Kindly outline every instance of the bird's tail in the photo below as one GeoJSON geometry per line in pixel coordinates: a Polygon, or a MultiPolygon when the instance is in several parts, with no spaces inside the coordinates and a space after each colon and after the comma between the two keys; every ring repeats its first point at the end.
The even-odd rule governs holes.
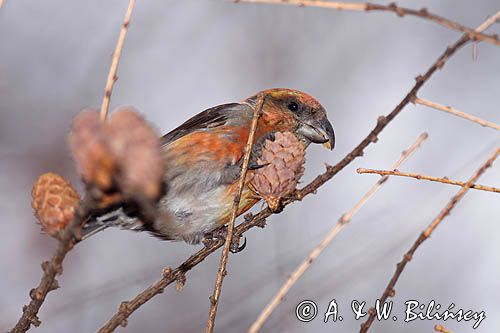
{"type": "Polygon", "coordinates": [[[82,229],[82,240],[90,237],[101,231],[105,230],[109,227],[119,227],[123,229],[138,231],[144,231],[144,226],[141,222],[137,217],[131,217],[127,215],[121,207],[117,209],[102,215],[91,217],[84,225],[82,229]]]}

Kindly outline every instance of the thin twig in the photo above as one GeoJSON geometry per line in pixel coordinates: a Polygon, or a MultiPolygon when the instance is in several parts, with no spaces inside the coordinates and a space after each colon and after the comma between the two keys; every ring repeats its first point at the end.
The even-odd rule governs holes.
{"type": "MultiPolygon", "coordinates": [[[[385,298],[380,300],[382,304],[389,296],[394,294],[394,290],[390,287],[393,282],[395,284],[399,276],[398,273],[401,274],[402,270],[400,272],[399,269],[400,265],[403,269],[406,264],[411,258],[405,256],[403,261],[401,265],[398,264],[398,269],[392,279],[383,295],[385,298]]],[[[490,26],[497,22],[500,18],[500,11],[497,11],[496,13],[487,19],[476,28],[475,32],[482,32],[490,26]]],[[[370,327],[374,320],[376,314],[375,311],[371,311],[369,316],[365,323],[361,325],[360,333],[366,333],[370,327]]],[[[450,48],[448,48],[445,54],[451,49],[452,50],[462,46],[468,41],[470,40],[470,35],[465,34],[450,48]]],[[[459,193],[462,191],[467,191],[469,187],[462,187],[459,193]]],[[[416,91],[411,97],[413,99],[417,96],[416,91]]],[[[472,184],[475,180],[470,183],[472,184]]]]}
{"type": "Polygon", "coordinates": [[[394,3],[387,5],[368,3],[354,3],[327,1],[310,0],[232,0],[236,3],[242,2],[253,3],[259,3],[285,5],[293,5],[303,7],[315,7],[332,9],[337,10],[362,11],[375,11],[390,12],[394,13],[400,17],[407,15],[422,18],[433,22],[450,29],[461,32],[466,33],[471,39],[484,41],[499,46],[500,44],[500,39],[498,35],[493,35],[483,34],[461,24],[431,13],[425,8],[418,10],[398,6],[394,3]]]}
{"type": "Polygon", "coordinates": [[[497,124],[466,113],[455,109],[451,107],[442,105],[428,100],[416,97],[413,101],[415,103],[430,107],[431,108],[449,113],[476,123],[484,127],[489,127],[500,131],[500,125],[497,124]]]}
{"type": "MultiPolygon", "coordinates": [[[[45,300],[47,293],[59,287],[56,276],[62,274],[62,263],[66,255],[81,238],[81,231],[82,225],[88,216],[90,211],[94,208],[94,202],[91,198],[91,195],[86,195],[84,199],[79,205],[76,210],[72,220],[61,233],[58,246],[50,261],[46,261],[42,263],[42,268],[44,273],[38,286],[30,291],[31,300],[29,304],[23,307],[23,313],[11,333],[27,332],[31,325],[38,326],[42,323],[37,316],[39,310],[45,300]]],[[[117,68],[125,37],[128,27],[135,0],[130,0],[115,51],[113,55],[101,108],[101,119],[105,120],[108,112],[111,93],[116,77],[117,68]]]]}
{"type": "MultiPolygon", "coordinates": [[[[384,129],[411,101],[421,88],[437,70],[442,68],[449,58],[470,40],[469,35],[465,35],[449,48],[431,65],[424,75],[417,76],[415,85],[401,101],[388,115],[379,117],[376,125],[370,133],[350,152],[334,166],[327,166],[327,170],[318,176],[301,190],[296,191],[295,195],[283,201],[284,208],[293,202],[299,201],[306,196],[316,192],[318,188],[322,186],[358,157],[362,156],[366,147],[373,143],[377,142],[378,136],[384,129]]],[[[174,270],[164,268],[162,278],[137,295],[130,301],[123,302],[119,309],[99,331],[100,333],[111,332],[121,324],[125,324],[128,317],[141,306],[157,295],[162,293],[167,286],[176,281],[184,281],[186,273],[200,263],[224,244],[223,240],[216,240],[211,244],[195,253],[174,270]]],[[[274,213],[266,207],[256,215],[247,215],[246,221],[235,228],[234,236],[240,236],[251,228],[264,225],[267,218],[274,213]]],[[[500,16],[500,10],[495,15],[489,18],[479,26],[478,30],[482,31],[495,22],[500,16]]]]}
{"type": "Polygon", "coordinates": [[[227,234],[221,256],[219,268],[215,285],[212,297],[210,299],[211,304],[205,333],[212,333],[215,325],[215,319],[224,276],[227,276],[226,267],[230,248],[232,243],[234,227],[234,223],[238,213],[241,196],[245,183],[251,151],[253,146],[255,133],[257,127],[257,123],[260,116],[265,97],[261,94],[255,107],[249,135],[245,148],[245,152],[239,180],[237,192],[234,198],[230,220],[228,221],[227,234]]]}
{"type": "MultiPolygon", "coordinates": [[[[247,333],[255,333],[259,331],[273,312],[283,300],[293,286],[324,250],[352,218],[373,195],[374,195],[390,177],[386,176],[377,181],[348,212],[342,215],[322,240],[309,254],[293,272],[267,305],[261,312],[258,317],[250,327],[247,333]]],[[[420,146],[428,136],[427,133],[422,133],[412,145],[407,150],[403,151],[400,158],[394,163],[393,168],[397,168],[409,158],[420,146]]]]}
{"type": "MultiPolygon", "coordinates": [[[[447,178],[442,178],[413,173],[409,173],[401,172],[395,169],[393,170],[380,170],[372,169],[358,168],[357,171],[360,174],[377,174],[383,176],[397,176],[414,178],[420,180],[424,180],[436,182],[453,185],[464,187],[468,183],[459,181],[451,180],[447,178]]],[[[498,188],[476,184],[471,184],[470,187],[472,189],[500,193],[500,188],[498,188]]]]}
{"type": "MultiPolygon", "coordinates": [[[[485,163],[483,163],[467,182],[465,186],[461,188],[455,196],[453,196],[446,206],[441,211],[438,215],[420,235],[408,251],[404,255],[402,260],[397,264],[397,268],[380,298],[381,304],[384,304],[389,297],[393,297],[395,294],[395,286],[399,278],[406,266],[412,259],[415,252],[424,241],[429,238],[432,233],[435,229],[463,197],[480,176],[491,166],[493,162],[500,154],[500,147],[498,147],[488,159],[485,163]]],[[[361,325],[360,333],[366,333],[376,317],[376,311],[369,311],[369,316],[364,324],[361,325]]]]}
{"type": "MultiPolygon", "coordinates": [[[[331,178],[358,156],[362,156],[364,150],[369,144],[378,140],[378,135],[385,127],[392,120],[401,112],[403,108],[411,102],[423,85],[437,70],[442,68],[450,57],[455,54],[457,50],[464,46],[470,39],[469,35],[464,34],[459,40],[445,50],[441,56],[434,62],[424,75],[420,75],[415,78],[416,83],[410,91],[396,107],[386,117],[382,116],[378,118],[377,125],[361,143],[342,160],[333,167],[329,166],[324,174],[318,176],[309,184],[296,194],[299,200],[303,195],[314,192],[325,182],[331,178]]],[[[500,10],[484,21],[475,31],[483,31],[500,19],[500,10]]]]}
{"type": "Polygon", "coordinates": [[[90,197],[86,195],[77,208],[72,220],[61,233],[58,246],[50,261],[44,261],[41,266],[44,273],[38,286],[30,291],[30,296],[31,300],[29,304],[23,307],[23,314],[15,326],[9,333],[15,333],[26,332],[33,325],[38,327],[41,323],[37,316],[39,310],[49,292],[60,287],[55,276],[63,273],[62,263],[66,255],[73,247],[80,237],[82,225],[86,219],[93,206],[93,201],[90,197]]]}
{"type": "Polygon", "coordinates": [[[128,7],[124,18],[117,43],[112,58],[112,62],[108,74],[104,95],[101,106],[100,112],[101,120],[105,120],[107,116],[109,108],[110,100],[114,84],[117,79],[117,70],[125,39],[128,29],[133,9],[135,4],[135,0],[129,0],[128,7]]]}

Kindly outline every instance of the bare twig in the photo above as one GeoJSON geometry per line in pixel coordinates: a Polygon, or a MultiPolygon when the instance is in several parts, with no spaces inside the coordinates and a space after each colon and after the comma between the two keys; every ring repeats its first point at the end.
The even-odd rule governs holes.
{"type": "Polygon", "coordinates": [[[466,113],[455,109],[451,107],[442,105],[428,100],[416,97],[413,101],[415,103],[430,107],[431,108],[449,113],[454,115],[468,120],[477,123],[482,126],[487,127],[494,128],[492,129],[500,130],[500,125],[497,124],[466,113]]]}
{"type": "MultiPolygon", "coordinates": [[[[414,178],[420,180],[425,180],[459,186],[464,187],[468,183],[459,181],[451,180],[447,178],[442,178],[413,173],[409,173],[401,172],[397,170],[380,170],[372,169],[358,168],[357,171],[360,174],[378,174],[382,176],[397,176],[414,178]]],[[[471,184],[469,188],[473,189],[486,191],[500,193],[500,188],[498,188],[487,186],[475,184],[471,184]]]]}
{"type": "Polygon", "coordinates": [[[105,120],[107,116],[109,108],[110,100],[111,95],[114,84],[117,79],[117,70],[126,35],[130,22],[132,12],[135,4],[135,0],[129,0],[128,7],[124,18],[117,43],[112,58],[112,62],[109,70],[103,99],[100,110],[101,120],[105,120]]]}
{"type": "MultiPolygon", "coordinates": [[[[35,326],[39,326],[41,322],[37,316],[39,310],[45,300],[47,293],[58,288],[59,286],[55,276],[62,273],[62,263],[66,255],[81,238],[81,230],[82,226],[95,204],[90,195],[85,195],[84,199],[80,203],[76,210],[72,220],[61,233],[58,246],[50,261],[46,261],[42,263],[42,268],[44,273],[38,286],[30,291],[31,300],[29,304],[23,307],[23,314],[10,333],[26,332],[32,324],[35,326]]],[[[109,107],[109,103],[113,85],[116,79],[117,68],[125,37],[128,27],[135,0],[130,0],[118,41],[113,57],[109,72],[106,86],[101,108],[101,119],[105,121],[109,107]]]]}
{"type": "Polygon", "coordinates": [[[62,232],[60,238],[58,246],[50,261],[44,261],[41,266],[44,273],[38,286],[30,291],[30,296],[31,300],[29,304],[23,307],[23,314],[15,326],[9,333],[16,333],[25,332],[29,329],[31,325],[38,326],[42,323],[37,316],[39,310],[45,300],[47,293],[60,287],[59,286],[55,276],[62,274],[62,263],[67,253],[70,251],[81,236],[81,228],[89,213],[93,205],[93,200],[86,195],[75,211],[74,217],[62,232]]]}
{"type": "MultiPolygon", "coordinates": [[[[351,210],[341,216],[335,225],[322,240],[309,254],[293,272],[267,305],[261,312],[258,317],[250,327],[247,333],[255,333],[259,331],[272,313],[283,300],[286,295],[292,287],[312,264],[323,251],[344,227],[369,199],[379,190],[389,177],[387,176],[377,181],[362,197],[351,210]]],[[[393,168],[397,168],[413,154],[428,136],[427,133],[422,133],[417,139],[407,150],[403,151],[400,158],[394,163],[393,168]]]]}
{"type": "MultiPolygon", "coordinates": [[[[393,286],[394,286],[406,263],[408,263],[412,256],[406,256],[405,254],[404,260],[399,264],[396,272],[388,286],[383,295],[384,297],[379,300],[383,303],[389,296],[394,294],[393,286]]],[[[500,18],[500,11],[497,11],[496,13],[487,19],[476,28],[475,32],[482,32],[490,26],[497,22],[500,18]]],[[[376,314],[372,310],[369,316],[365,323],[361,325],[360,333],[366,333],[370,327],[374,320],[376,314]]],[[[465,33],[450,49],[449,47],[445,53],[458,47],[463,46],[466,42],[470,40],[470,36],[465,33]]],[[[469,187],[462,187],[459,193],[467,191],[469,187]]],[[[413,99],[416,97],[416,92],[410,97],[414,97],[410,99],[413,99]]],[[[412,247],[409,252],[413,250],[413,252],[417,249],[412,247]]],[[[417,239],[416,246],[417,248],[419,245],[417,239]]],[[[470,184],[474,183],[475,179],[471,178],[473,180],[470,184]]]]}
{"type": "Polygon", "coordinates": [[[210,299],[211,304],[205,333],[212,333],[214,329],[217,309],[222,286],[223,280],[227,273],[226,268],[230,248],[232,243],[234,227],[234,223],[238,213],[241,196],[245,182],[251,152],[254,140],[255,132],[257,128],[257,123],[260,116],[262,107],[265,97],[260,95],[255,107],[249,135],[245,148],[245,152],[239,180],[237,192],[234,198],[230,220],[228,221],[227,234],[221,256],[219,268],[215,285],[212,297],[210,299]]]}
{"type": "MultiPolygon", "coordinates": [[[[365,148],[372,142],[376,142],[378,138],[378,134],[384,129],[386,125],[396,117],[406,105],[412,101],[425,82],[439,69],[441,69],[449,58],[456,53],[456,51],[466,44],[470,39],[469,35],[464,34],[459,40],[445,50],[441,56],[434,62],[424,75],[420,75],[416,77],[416,83],[410,91],[396,107],[386,116],[378,117],[377,125],[361,143],[342,160],[333,167],[329,166],[324,174],[318,176],[309,184],[296,194],[299,200],[304,193],[307,194],[315,191],[325,182],[331,178],[337,173],[351,162],[357,157],[362,155],[365,148]]],[[[484,21],[475,31],[483,31],[500,19],[500,10],[484,21]]]]}
{"type": "MultiPolygon", "coordinates": [[[[435,229],[463,197],[480,176],[491,166],[493,162],[500,154],[500,147],[498,147],[488,159],[480,167],[467,182],[465,186],[461,188],[455,196],[453,196],[446,206],[441,211],[438,215],[420,235],[408,251],[404,255],[402,260],[397,264],[397,268],[382,295],[379,301],[383,304],[389,297],[393,297],[395,293],[394,288],[399,278],[406,266],[412,259],[414,254],[419,247],[432,233],[435,229]]],[[[365,323],[361,325],[360,333],[366,333],[376,317],[376,311],[369,311],[369,316],[365,323]]]]}
{"type": "Polygon", "coordinates": [[[329,1],[309,0],[232,0],[236,3],[240,2],[255,3],[277,4],[284,5],[292,5],[304,7],[318,7],[338,10],[361,11],[374,11],[391,12],[401,17],[406,16],[404,15],[419,17],[433,22],[450,29],[461,32],[466,33],[471,39],[484,41],[499,46],[500,44],[500,39],[498,35],[490,35],[484,34],[445,18],[431,13],[425,8],[418,10],[398,6],[394,3],[387,5],[368,3],[353,3],[329,1]]]}
{"type": "MultiPolygon", "coordinates": [[[[358,157],[362,156],[366,147],[377,141],[379,135],[384,129],[411,101],[424,84],[437,70],[442,68],[448,59],[470,40],[469,35],[463,35],[456,43],[449,47],[445,51],[431,66],[424,75],[417,76],[415,85],[401,101],[388,115],[379,117],[376,125],[370,133],[350,152],[334,166],[327,166],[327,170],[318,176],[301,190],[296,191],[295,195],[283,201],[284,207],[295,201],[299,201],[306,196],[313,193],[358,157]]],[[[100,333],[111,332],[121,324],[125,324],[127,318],[142,305],[157,295],[163,292],[166,287],[175,281],[184,280],[187,272],[200,263],[224,244],[223,240],[216,240],[211,244],[195,253],[174,270],[165,269],[163,277],[136,296],[130,301],[123,302],[119,309],[99,331],[100,333]]],[[[274,214],[269,208],[265,208],[256,215],[247,215],[246,221],[235,228],[234,236],[239,236],[250,229],[257,226],[262,227],[269,216],[274,214]]],[[[494,23],[500,16],[500,10],[495,15],[489,18],[479,26],[478,31],[482,31],[494,23]]]]}

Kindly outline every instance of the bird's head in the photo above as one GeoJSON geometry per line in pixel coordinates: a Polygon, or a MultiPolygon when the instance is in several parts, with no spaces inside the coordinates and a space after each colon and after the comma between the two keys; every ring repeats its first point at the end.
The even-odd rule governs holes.
{"type": "Polygon", "coordinates": [[[282,129],[293,131],[297,136],[307,143],[318,143],[322,144],[328,149],[333,150],[335,143],[335,137],[333,128],[327,117],[326,109],[313,97],[305,93],[296,90],[281,88],[276,88],[263,91],[247,100],[253,104],[256,103],[259,95],[263,95],[264,99],[263,110],[263,118],[266,118],[276,126],[282,129]]]}

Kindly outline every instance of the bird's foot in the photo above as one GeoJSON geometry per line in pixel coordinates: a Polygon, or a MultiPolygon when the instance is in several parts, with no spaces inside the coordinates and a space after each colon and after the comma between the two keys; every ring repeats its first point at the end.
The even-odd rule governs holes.
{"type": "MultiPolygon", "coordinates": [[[[203,239],[203,243],[206,247],[210,247],[216,242],[220,240],[225,241],[227,234],[227,228],[228,227],[224,226],[219,228],[205,234],[203,239]]],[[[246,246],[246,236],[241,246],[240,243],[241,235],[233,234],[232,241],[230,247],[230,251],[233,253],[238,253],[242,251],[246,246]]]]}
{"type": "Polygon", "coordinates": [[[227,233],[227,229],[226,225],[211,231],[204,234],[203,243],[206,247],[210,247],[216,242],[219,240],[225,240],[227,233]]]}
{"type": "Polygon", "coordinates": [[[247,241],[246,237],[243,237],[243,243],[244,244],[240,245],[241,235],[233,235],[232,244],[231,242],[230,251],[233,253],[238,253],[244,250],[246,246],[247,242],[247,241]]]}

